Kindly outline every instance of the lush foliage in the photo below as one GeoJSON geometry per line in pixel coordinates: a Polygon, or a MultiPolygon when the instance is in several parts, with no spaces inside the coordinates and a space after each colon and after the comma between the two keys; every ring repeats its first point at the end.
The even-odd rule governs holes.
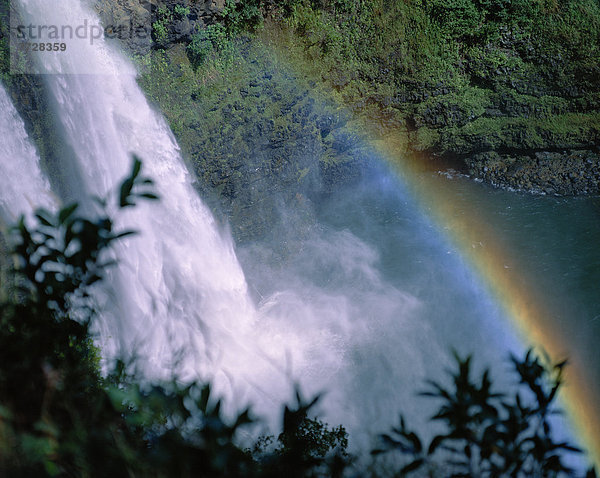
{"type": "MultiPolygon", "coordinates": [[[[518,0],[401,0],[393,1],[289,0],[273,3],[266,0],[261,3],[263,15],[269,19],[260,36],[311,77],[324,79],[344,103],[350,105],[355,113],[366,114],[369,124],[384,125],[384,130],[403,131],[413,149],[434,151],[446,154],[466,154],[490,150],[577,148],[586,147],[597,142],[598,85],[600,57],[600,7],[595,0],[518,0]],[[493,145],[482,144],[483,139],[498,128],[494,120],[518,119],[537,122],[536,130],[545,140],[532,145],[501,141],[493,145]],[[542,122],[566,113],[581,114],[593,127],[592,135],[571,143],[573,137],[580,139],[578,126],[567,127],[568,136],[558,136],[542,122]],[[475,134],[465,128],[479,118],[488,119],[488,128],[478,130],[475,134]],[[558,110],[545,108],[557,99],[562,100],[558,110]],[[464,146],[461,151],[452,149],[456,139],[464,146]],[[281,31],[287,29],[293,32],[292,37],[281,31]],[[435,134],[426,133],[423,129],[435,130],[435,134]]],[[[532,127],[519,125],[513,129],[520,138],[529,139],[532,127]]]]}
{"type": "Polygon", "coordinates": [[[173,20],[173,14],[170,10],[165,7],[158,8],[157,20],[152,24],[152,33],[154,41],[160,46],[164,46],[168,39],[168,29],[169,25],[173,20]]]}
{"type": "MultiPolygon", "coordinates": [[[[152,31],[157,48],[146,61],[151,65],[140,81],[165,114],[203,184],[232,200],[227,211],[230,216],[257,203],[271,225],[264,196],[252,196],[265,177],[277,177],[294,199],[302,198],[310,177],[349,162],[358,156],[345,113],[327,102],[319,92],[319,83],[331,88],[331,95],[384,132],[392,127],[404,131],[414,149],[463,154],[479,150],[524,147],[538,149],[564,144],[584,146],[598,140],[600,8],[595,0],[402,0],[392,1],[310,0],[227,2],[218,22],[193,33],[187,45],[168,43],[173,24],[191,14],[188,3],[158,9],[152,31]],[[281,54],[309,80],[292,73],[259,48],[248,47],[248,32],[281,54]],[[289,151],[302,144],[321,164],[303,163],[289,151]]],[[[110,266],[110,246],[130,231],[113,231],[113,214],[143,198],[152,199],[151,184],[140,177],[141,166],[138,161],[117,195],[116,210],[101,200],[94,220],[79,215],[75,204],[56,212],[38,211],[34,227],[22,221],[14,231],[16,267],[0,307],[0,474],[11,476],[92,476],[98,473],[135,476],[339,476],[352,461],[345,451],[348,438],[343,427],[332,428],[310,414],[314,399],[283,408],[283,429],[277,436],[261,437],[255,444],[238,443],[238,432],[253,426],[248,410],[228,422],[208,384],[171,382],[144,385],[120,362],[106,378],[98,373],[99,351],[94,347],[88,326],[96,311],[89,290],[110,266]]],[[[443,401],[435,420],[447,429],[428,444],[402,422],[382,439],[377,455],[401,454],[400,474],[417,470],[435,476],[563,476],[564,452],[575,451],[571,445],[554,441],[550,418],[561,381],[562,364],[551,367],[530,355],[512,361],[522,383],[513,394],[497,395],[487,374],[474,382],[470,377],[471,361],[458,359],[451,388],[431,383],[426,395],[443,401]]],[[[18,84],[34,82],[30,77],[8,77],[8,46],[5,22],[0,24],[2,78],[18,84]]]]}
{"type": "MultiPolygon", "coordinates": [[[[498,393],[494,388],[487,369],[478,380],[472,378],[471,356],[465,359],[455,356],[458,370],[451,374],[451,386],[447,388],[433,381],[428,382],[429,390],[422,392],[421,396],[439,399],[442,403],[432,420],[444,422],[445,432],[434,437],[427,447],[417,433],[408,429],[404,417],[400,417],[400,425],[392,429],[392,433],[381,435],[382,447],[372,453],[399,452],[410,457],[410,462],[401,470],[406,474],[426,467],[437,476],[458,477],[540,477],[569,475],[574,472],[564,463],[562,451],[580,453],[579,449],[568,443],[555,441],[552,432],[552,415],[559,413],[554,405],[562,379],[562,371],[567,361],[551,364],[546,356],[543,361],[532,354],[531,349],[522,360],[512,356],[511,360],[519,379],[520,387],[510,393],[498,393]],[[436,453],[442,454],[444,466],[440,466],[436,453]]],[[[595,476],[591,469],[587,476],[595,476]]]]}
{"type": "Polygon", "coordinates": [[[263,18],[261,10],[261,0],[249,0],[238,2],[231,0],[226,0],[224,9],[221,13],[223,23],[230,34],[235,35],[247,30],[254,30],[262,24],[263,18]]]}
{"type": "Polygon", "coordinates": [[[213,24],[193,34],[190,42],[187,47],[188,56],[191,63],[196,68],[205,64],[206,60],[212,55],[217,64],[230,64],[233,59],[234,51],[231,39],[225,27],[221,24],[213,24]]]}
{"type": "Polygon", "coordinates": [[[140,78],[140,84],[165,115],[196,175],[203,198],[227,215],[237,241],[252,240],[271,229],[278,220],[282,202],[299,209],[302,198],[312,198],[335,184],[339,185],[352,177],[353,171],[367,155],[356,124],[350,121],[348,113],[319,92],[315,82],[299,77],[276,57],[270,49],[255,42],[241,38],[230,42],[232,49],[228,57],[208,44],[204,62],[196,68],[190,61],[190,46],[184,52],[182,46],[154,52],[148,67],[140,78]]]}
{"type": "MultiPolygon", "coordinates": [[[[336,104],[348,105],[352,115],[372,137],[392,138],[401,155],[426,153],[464,162],[475,176],[491,163],[495,164],[492,182],[545,193],[574,194],[598,190],[596,145],[599,140],[600,6],[596,0],[378,0],[374,1],[348,0],[249,0],[227,3],[221,14],[216,16],[217,23],[196,32],[187,46],[187,57],[204,78],[226,77],[218,83],[226,90],[238,87],[239,72],[226,71],[242,62],[238,46],[241,39],[259,43],[289,64],[298,76],[314,80],[310,90],[326,91],[336,104]],[[530,178],[518,167],[537,169],[535,153],[562,151],[564,160],[553,162],[549,173],[530,178]],[[586,179],[576,179],[582,170],[586,179]]],[[[282,118],[265,110],[259,113],[266,121],[282,118]]],[[[286,119],[289,129],[297,129],[298,118],[286,119]]],[[[171,62],[169,68],[176,76],[180,61],[171,62]]],[[[254,144],[238,139],[244,150],[254,144]]],[[[175,110],[191,101],[183,98],[175,110]]],[[[178,124],[182,121],[181,115],[172,114],[178,124]]],[[[171,106],[162,104],[168,115],[171,106]]],[[[216,107],[227,110],[226,103],[216,107]]],[[[191,104],[198,98],[192,93],[191,104]]]]}

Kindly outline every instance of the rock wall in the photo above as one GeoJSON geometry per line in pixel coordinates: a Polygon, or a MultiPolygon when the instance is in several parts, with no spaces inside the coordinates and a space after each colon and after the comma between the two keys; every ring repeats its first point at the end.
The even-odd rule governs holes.
{"type": "Polygon", "coordinates": [[[450,160],[461,160],[472,175],[498,185],[544,193],[565,194],[599,194],[597,175],[600,163],[600,6],[596,0],[563,0],[559,2],[518,2],[466,0],[455,1],[431,0],[424,2],[389,1],[384,9],[380,3],[334,2],[323,0],[287,16],[310,59],[322,66],[323,80],[344,97],[354,111],[376,122],[383,133],[390,129],[405,132],[411,150],[450,160]]]}
{"type": "MultiPolygon", "coordinates": [[[[561,51],[553,56],[540,39],[523,33],[516,27],[502,27],[493,41],[468,47],[461,53],[457,72],[465,79],[432,82],[408,75],[394,47],[380,57],[364,59],[370,66],[364,71],[352,70],[342,63],[322,72],[322,82],[351,99],[350,90],[360,91],[351,108],[354,112],[377,109],[377,120],[373,122],[383,132],[391,128],[405,131],[411,150],[462,161],[470,174],[498,186],[547,194],[600,194],[600,67],[597,62],[578,59],[574,46],[552,46],[561,51]],[[378,90],[390,92],[382,95],[378,90]]],[[[145,29],[146,37],[123,35],[120,42],[132,56],[146,56],[155,48],[181,52],[182,56],[194,33],[224,20],[225,0],[96,0],[95,7],[107,27],[141,26],[145,29]]],[[[20,110],[38,143],[53,133],[47,117],[49,111],[39,79],[24,76],[12,79],[11,92],[18,100],[20,110]]],[[[325,157],[337,147],[343,155],[345,140],[332,139],[335,135],[343,138],[334,115],[321,115],[313,125],[331,144],[325,157]]],[[[218,161],[206,166],[217,169],[201,175],[226,196],[232,192],[217,177],[235,177],[240,168],[237,164],[226,165],[218,161]]],[[[261,157],[266,149],[260,138],[270,138],[276,132],[266,120],[260,130],[245,136],[243,142],[261,157]]],[[[258,78],[259,86],[249,85],[241,95],[258,95],[263,99],[269,95],[269,78],[258,78]]],[[[236,115],[231,116],[226,110],[236,106],[224,103],[222,121],[232,122],[234,129],[241,131],[236,115]]],[[[45,147],[50,158],[64,152],[55,146],[45,147]]],[[[317,46],[323,44],[307,36],[297,39],[317,46]]],[[[306,121],[297,113],[285,121],[306,121]]],[[[281,139],[296,144],[293,132],[281,139]]],[[[347,158],[330,164],[349,164],[347,158]]],[[[299,162],[297,170],[304,170],[303,162],[299,162]]],[[[190,150],[199,151],[201,142],[190,150]]],[[[245,195],[239,187],[235,194],[245,195]]],[[[287,160],[295,156],[285,153],[287,160]]]]}
{"type": "Polygon", "coordinates": [[[269,233],[280,223],[301,222],[311,216],[313,203],[336,188],[359,179],[362,165],[370,158],[359,135],[349,123],[350,116],[345,110],[323,98],[316,89],[316,83],[300,76],[282,66],[264,46],[245,37],[238,37],[233,46],[236,52],[235,70],[225,70],[230,77],[219,78],[219,73],[214,73],[214,81],[204,76],[202,70],[192,73],[182,45],[175,45],[165,52],[156,52],[165,59],[166,70],[159,82],[152,71],[143,73],[140,81],[150,98],[156,102],[172,126],[184,154],[198,178],[197,187],[213,209],[229,217],[235,238],[239,241],[250,241],[269,233]],[[188,72],[185,81],[179,71],[183,69],[188,72]],[[205,81],[209,84],[199,87],[205,81]]]}
{"type": "Polygon", "coordinates": [[[598,152],[587,150],[571,150],[569,151],[553,152],[545,151],[526,154],[500,154],[492,151],[473,155],[468,157],[464,160],[473,176],[477,178],[481,178],[493,185],[501,187],[542,194],[563,195],[596,194],[600,191],[600,172],[598,152]]]}
{"type": "Polygon", "coordinates": [[[117,36],[125,48],[131,53],[137,55],[145,55],[152,47],[167,47],[176,43],[190,43],[192,34],[217,21],[225,5],[225,0],[96,0],[94,7],[101,18],[105,27],[125,27],[132,25],[139,27],[145,31],[145,36],[131,35],[117,36]],[[164,34],[158,39],[156,30],[157,22],[164,30],[164,34]]]}

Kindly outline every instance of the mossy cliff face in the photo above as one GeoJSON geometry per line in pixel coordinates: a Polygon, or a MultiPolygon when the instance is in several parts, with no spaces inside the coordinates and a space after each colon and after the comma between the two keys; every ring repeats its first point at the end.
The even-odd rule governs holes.
{"type": "MultiPolygon", "coordinates": [[[[353,180],[368,156],[360,149],[359,130],[375,134],[399,133],[410,151],[461,161],[468,172],[495,185],[546,194],[599,193],[600,69],[600,7],[591,0],[557,2],[480,0],[367,2],[249,1],[205,2],[164,0],[145,6],[151,14],[153,50],[141,53],[128,43],[128,50],[142,59],[143,73],[140,83],[166,116],[198,178],[198,187],[214,206],[228,215],[238,241],[259,237],[291,209],[310,215],[310,201],[342,181],[353,180]],[[345,111],[332,104],[348,105],[345,111]]],[[[111,21],[135,16],[141,0],[99,0],[100,10],[111,21]]]]}
{"type": "Polygon", "coordinates": [[[280,223],[290,221],[291,213],[308,218],[312,213],[312,202],[344,183],[356,180],[360,174],[360,165],[369,159],[357,130],[345,109],[336,107],[317,91],[315,82],[296,76],[258,43],[246,38],[239,38],[226,45],[228,52],[212,52],[201,68],[194,69],[182,44],[153,52],[149,67],[141,76],[140,83],[150,97],[166,116],[187,160],[196,174],[198,188],[215,209],[228,215],[236,240],[243,242],[263,236],[280,223]]]}
{"type": "Polygon", "coordinates": [[[151,14],[152,38],[151,50],[140,50],[135,42],[125,38],[124,46],[141,68],[140,84],[167,119],[182,149],[183,155],[196,175],[196,187],[213,209],[227,216],[236,240],[242,243],[273,234],[279,225],[300,235],[311,226],[314,200],[345,183],[355,181],[360,175],[361,165],[370,158],[361,139],[359,123],[352,122],[348,111],[332,102],[316,82],[295,73],[247,29],[262,23],[264,13],[256,5],[250,8],[242,2],[161,1],[150,4],[137,0],[98,0],[97,7],[105,24],[142,17],[135,13],[141,4],[151,14]]]}
{"type": "Polygon", "coordinates": [[[499,185],[541,192],[550,191],[559,194],[598,193],[600,129],[600,5],[594,0],[517,0],[510,2],[498,0],[420,0],[356,2],[323,0],[319,2],[288,1],[289,8],[281,14],[304,46],[305,54],[321,72],[321,77],[357,114],[377,122],[379,130],[403,130],[411,150],[461,160],[472,174],[499,185]],[[529,170],[527,179],[515,171],[529,170]]]}
{"type": "MultiPolygon", "coordinates": [[[[199,49],[204,58],[203,39],[216,44],[247,29],[263,24],[257,35],[294,66],[330,93],[376,134],[401,133],[410,150],[462,161],[467,171],[494,184],[543,193],[566,194],[597,193],[600,174],[600,7],[595,0],[447,0],[358,1],[342,0],[286,0],[278,3],[265,0],[226,1],[221,4],[189,1],[174,3],[169,0],[155,5],[153,23],[155,46],[168,50],[176,44],[199,49]],[[196,43],[194,36],[204,29],[211,31],[196,43]]],[[[168,116],[169,105],[162,105],[168,116]]]]}
{"type": "Polygon", "coordinates": [[[117,32],[113,35],[119,39],[127,51],[135,55],[144,55],[148,53],[151,47],[165,48],[176,43],[190,43],[193,34],[222,19],[222,13],[225,6],[225,0],[96,0],[94,6],[106,27],[112,26],[125,29],[130,26],[140,29],[143,34],[121,35],[117,32]]]}

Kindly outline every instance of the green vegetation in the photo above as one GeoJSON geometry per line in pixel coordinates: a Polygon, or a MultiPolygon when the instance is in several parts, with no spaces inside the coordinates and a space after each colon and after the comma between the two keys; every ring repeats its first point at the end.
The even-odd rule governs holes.
{"type": "MultiPolygon", "coordinates": [[[[263,104],[248,105],[253,95],[268,96],[270,92],[249,85],[259,77],[260,68],[286,68],[289,78],[273,75],[272,82],[287,81],[295,84],[338,114],[340,105],[347,106],[354,122],[352,131],[367,131],[373,136],[395,135],[404,152],[430,152],[440,156],[473,160],[474,155],[513,152],[517,161],[529,161],[536,151],[582,152],[597,162],[600,61],[600,7],[597,0],[286,0],[278,3],[271,0],[226,0],[221,11],[189,0],[159,2],[153,14],[154,51],[139,62],[153,67],[142,77],[142,85],[161,107],[180,142],[190,144],[186,149],[201,177],[213,175],[211,181],[201,178],[203,188],[217,187],[217,194],[232,194],[228,179],[240,175],[223,165],[232,154],[214,132],[203,134],[214,127],[203,123],[207,116],[225,121],[237,90],[253,91],[236,104],[248,109],[247,118],[279,123],[290,142],[299,129],[304,137],[306,129],[298,123],[300,117],[263,104]],[[220,161],[200,159],[198,152],[208,144],[220,161]],[[231,91],[220,104],[219,94],[231,91]],[[197,114],[206,107],[212,115],[197,114]],[[262,48],[261,56],[252,52],[262,48]],[[184,23],[194,26],[186,31],[184,23]]],[[[240,150],[254,154],[248,123],[227,126],[226,137],[240,146],[240,150]]],[[[350,163],[349,154],[331,146],[337,139],[326,134],[323,153],[315,152],[327,167],[333,163],[350,163]]],[[[7,31],[0,32],[3,76],[8,77],[7,31]]],[[[26,104],[39,102],[21,85],[37,81],[21,78],[16,92],[26,104]]],[[[320,167],[309,168],[304,164],[295,169],[305,184],[320,167]]],[[[40,151],[60,149],[60,145],[49,147],[33,132],[40,151]]],[[[34,117],[30,128],[42,129],[34,117]]],[[[275,89],[293,89],[277,83],[275,89]]],[[[595,165],[590,177],[600,174],[595,165]]],[[[343,176],[338,166],[333,176],[343,176]]],[[[596,189],[592,181],[588,193],[596,189]]],[[[234,207],[224,204],[226,212],[234,207]]]]}
{"type": "MultiPolygon", "coordinates": [[[[437,129],[439,141],[429,145],[435,151],[442,144],[452,144],[456,128],[482,116],[527,119],[545,117],[568,112],[594,116],[598,106],[585,100],[598,91],[600,55],[600,6],[594,0],[549,2],[529,0],[507,2],[500,0],[405,1],[379,2],[289,2],[281,13],[304,45],[307,57],[326,71],[330,85],[338,89],[347,104],[361,106],[365,99],[378,105],[380,110],[396,109],[405,119],[410,132],[422,128],[437,129]],[[523,108],[514,108],[515,95],[523,108]]],[[[580,143],[595,144],[588,137],[580,143]]]]}
{"type": "Polygon", "coordinates": [[[238,2],[231,0],[226,0],[225,5],[221,13],[221,19],[227,31],[231,35],[236,35],[245,31],[253,31],[262,25],[263,19],[263,15],[261,11],[261,4],[260,0],[249,0],[238,2]]]}
{"type": "Polygon", "coordinates": [[[472,378],[471,356],[463,360],[456,354],[457,372],[451,372],[451,387],[447,388],[433,381],[428,382],[429,389],[419,395],[441,400],[442,404],[431,420],[444,422],[446,429],[445,433],[433,437],[428,447],[424,446],[423,440],[414,432],[408,429],[404,417],[400,416],[400,425],[392,429],[392,433],[381,435],[382,448],[374,450],[375,454],[395,452],[410,456],[410,462],[401,470],[407,473],[428,467],[430,476],[475,477],[523,477],[554,476],[573,472],[562,462],[561,451],[579,452],[580,450],[565,442],[556,442],[551,437],[551,415],[557,412],[553,407],[562,379],[562,371],[567,361],[554,364],[546,357],[541,360],[529,351],[522,361],[512,355],[511,360],[522,387],[513,394],[495,392],[487,369],[477,381],[472,378]],[[439,462],[432,458],[441,449],[445,465],[442,471],[439,467],[439,462]]]}
{"type": "Polygon", "coordinates": [[[0,0],[0,78],[3,83],[7,82],[10,78],[9,71],[10,73],[10,59],[9,36],[9,19],[8,12],[9,4],[7,0],[0,0]]]}
{"type": "Polygon", "coordinates": [[[196,32],[192,35],[192,39],[187,48],[188,57],[192,65],[197,68],[203,65],[209,57],[216,63],[220,70],[234,61],[235,50],[232,40],[225,27],[221,24],[208,25],[205,29],[196,32]]]}
{"type": "Polygon", "coordinates": [[[150,99],[156,103],[165,115],[185,155],[196,175],[204,198],[215,203],[217,208],[228,215],[237,241],[254,239],[270,229],[276,221],[281,207],[280,200],[301,208],[302,198],[310,197],[346,180],[363,155],[357,125],[349,121],[349,115],[317,89],[315,83],[298,76],[269,50],[256,42],[242,38],[234,39],[221,31],[226,48],[217,47],[218,43],[207,40],[218,26],[193,35],[200,40],[185,47],[180,44],[167,49],[154,51],[139,81],[150,99]],[[189,52],[192,46],[203,58],[195,65],[196,57],[189,52]]]}
{"type": "Polygon", "coordinates": [[[170,10],[165,7],[160,7],[157,14],[158,18],[152,25],[152,35],[154,40],[158,45],[163,46],[167,45],[168,37],[168,31],[169,25],[173,20],[173,14],[170,10]]]}
{"type": "MultiPolygon", "coordinates": [[[[148,67],[139,81],[165,114],[206,194],[216,193],[226,213],[234,219],[237,238],[252,238],[273,223],[279,193],[299,208],[319,179],[319,193],[350,177],[363,156],[358,135],[364,118],[378,133],[401,129],[414,149],[459,154],[502,149],[584,147],[598,142],[600,127],[598,81],[600,58],[600,6],[594,0],[394,0],[287,0],[282,2],[256,1],[227,2],[217,22],[192,32],[189,41],[172,43],[170,35],[174,22],[191,15],[192,2],[159,8],[152,29],[157,48],[142,61],[148,67]],[[359,119],[352,119],[338,104],[347,104],[359,119]]],[[[0,310],[0,474],[18,476],[338,476],[353,463],[346,451],[348,436],[342,426],[331,428],[311,413],[317,399],[305,400],[298,394],[296,403],[283,408],[283,428],[277,436],[260,437],[255,443],[240,443],[239,432],[251,430],[253,421],[248,410],[227,421],[209,384],[171,382],[148,384],[129,373],[133,365],[118,362],[105,377],[99,371],[100,352],[94,345],[89,326],[97,313],[88,286],[103,279],[108,248],[131,232],[113,230],[113,215],[141,199],[154,199],[149,182],[140,177],[141,165],[137,162],[117,195],[116,213],[103,199],[101,217],[92,220],[79,215],[75,204],[53,214],[39,210],[35,227],[19,223],[11,239],[15,268],[10,275],[4,269],[0,310]]],[[[555,442],[549,418],[560,386],[563,364],[550,365],[530,355],[512,362],[520,382],[502,397],[496,395],[491,378],[470,379],[470,361],[456,357],[458,369],[452,376],[452,387],[432,383],[426,395],[443,401],[435,420],[444,424],[447,430],[428,444],[404,422],[382,437],[374,457],[401,455],[394,463],[400,475],[416,471],[434,476],[564,476],[564,452],[577,452],[570,444],[555,442]]],[[[16,94],[39,98],[40,82],[27,76],[9,77],[6,22],[0,22],[0,46],[3,79],[16,94]]],[[[44,118],[31,121],[37,145],[54,136],[44,118]]],[[[50,162],[53,150],[49,145],[40,152],[50,162]]]]}
{"type": "Polygon", "coordinates": [[[180,5],[176,5],[174,8],[174,12],[177,16],[181,17],[185,17],[189,15],[190,15],[191,12],[189,7],[187,7],[180,5]]]}
{"type": "MultiPolygon", "coordinates": [[[[372,0],[287,0],[281,3],[268,0],[227,1],[207,26],[198,27],[187,40],[175,39],[158,45],[158,65],[141,79],[142,86],[157,100],[180,141],[184,143],[201,178],[212,174],[212,180],[201,180],[206,190],[216,187],[217,194],[234,195],[228,180],[244,173],[238,169],[221,173],[233,156],[225,144],[234,141],[242,153],[255,154],[256,141],[249,140],[252,121],[281,124],[286,142],[293,143],[296,130],[307,134],[300,115],[272,106],[270,100],[280,96],[253,84],[260,80],[260,69],[266,70],[274,90],[293,90],[282,81],[294,82],[298,89],[308,91],[324,116],[328,107],[338,116],[340,104],[348,107],[351,117],[321,131],[324,121],[307,119],[324,140],[318,168],[301,165],[296,169],[302,181],[311,180],[310,172],[337,163],[352,164],[352,155],[364,157],[353,149],[331,148],[337,137],[368,131],[371,137],[393,137],[403,153],[427,151],[441,157],[465,159],[466,165],[497,152],[504,162],[509,151],[517,161],[533,165],[532,154],[543,151],[567,151],[565,157],[580,151],[593,161],[599,139],[598,114],[600,107],[600,6],[596,0],[372,0]],[[214,128],[205,122],[209,117],[223,126],[223,136],[203,133],[214,128]],[[197,152],[213,150],[219,161],[200,159],[197,152]],[[240,121],[229,122],[230,107],[240,121]],[[172,89],[186,91],[175,96],[164,93],[172,89]],[[272,73],[285,68],[287,75],[272,73]],[[239,90],[244,96],[233,100],[239,90]]],[[[589,185],[569,185],[565,175],[563,191],[595,191],[596,165],[589,185]]],[[[156,20],[161,23],[169,16],[160,9],[156,20]]],[[[267,165],[257,163],[254,167],[269,172],[267,165]]],[[[170,25],[180,17],[172,10],[170,25]]],[[[235,207],[225,204],[227,213],[235,207]]]]}
{"type": "Polygon", "coordinates": [[[515,117],[511,118],[490,118],[484,117],[478,118],[462,127],[454,127],[449,129],[449,133],[437,143],[433,142],[428,145],[430,149],[434,143],[443,151],[450,151],[456,154],[468,154],[478,151],[499,150],[540,150],[558,148],[584,147],[598,141],[600,128],[600,113],[588,114],[568,113],[563,115],[554,115],[543,118],[528,119],[515,117]]]}
{"type": "MultiPolygon", "coordinates": [[[[156,200],[151,179],[142,177],[142,164],[136,158],[130,174],[115,193],[116,209],[108,199],[97,199],[101,211],[94,220],[78,215],[78,204],[69,205],[54,213],[38,209],[34,226],[28,226],[23,219],[11,230],[15,267],[8,285],[3,286],[0,304],[0,473],[5,476],[127,476],[160,477],[172,476],[249,477],[342,477],[345,470],[359,473],[347,451],[348,435],[342,426],[332,428],[310,413],[319,398],[304,400],[297,390],[295,404],[283,408],[282,430],[277,437],[264,435],[251,444],[240,442],[239,431],[249,429],[253,422],[250,410],[243,410],[230,420],[223,417],[221,400],[212,396],[210,384],[182,382],[144,383],[128,372],[133,365],[117,361],[111,372],[102,377],[99,371],[99,350],[94,346],[89,327],[97,312],[89,289],[115,264],[107,260],[111,245],[135,232],[115,230],[112,215],[143,200],[156,200]]],[[[471,360],[456,358],[458,370],[452,374],[451,388],[429,381],[429,390],[421,394],[443,401],[438,413],[431,419],[444,422],[447,431],[433,438],[427,449],[417,434],[407,429],[403,417],[390,434],[380,435],[381,446],[371,452],[375,457],[399,452],[409,458],[393,462],[401,477],[420,468],[437,477],[565,477],[570,472],[564,464],[564,452],[580,453],[572,444],[554,441],[551,420],[565,362],[553,365],[528,353],[523,360],[511,358],[519,380],[513,391],[498,394],[487,371],[477,380],[471,379],[471,360]]],[[[371,468],[371,476],[384,476],[383,472],[377,461],[371,468]]],[[[586,477],[596,477],[592,469],[586,477]]]]}

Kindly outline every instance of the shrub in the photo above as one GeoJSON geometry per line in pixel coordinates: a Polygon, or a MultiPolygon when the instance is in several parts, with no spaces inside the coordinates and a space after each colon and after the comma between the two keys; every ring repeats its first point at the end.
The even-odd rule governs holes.
{"type": "MultiPolygon", "coordinates": [[[[95,311],[89,292],[92,285],[101,280],[110,263],[106,261],[106,252],[114,242],[133,232],[113,230],[113,221],[106,211],[107,202],[98,199],[102,212],[94,220],[79,216],[77,204],[68,205],[54,214],[41,209],[36,212],[37,225],[30,228],[22,218],[12,232],[13,253],[16,263],[14,286],[0,306],[0,436],[4,449],[0,455],[0,474],[6,471],[9,476],[57,474],[81,463],[88,465],[100,457],[108,463],[105,468],[125,466],[126,456],[120,453],[118,423],[121,419],[108,404],[98,369],[98,353],[89,334],[89,324],[95,311]]],[[[140,177],[141,163],[135,159],[131,174],[122,185],[117,198],[119,210],[131,206],[140,198],[155,199],[150,179],[140,177]]]]}
{"type": "Polygon", "coordinates": [[[262,24],[263,18],[261,7],[261,0],[244,0],[237,2],[233,0],[226,0],[222,14],[223,24],[226,28],[228,33],[232,35],[238,34],[245,30],[252,31],[262,24]]]}
{"type": "MultiPolygon", "coordinates": [[[[401,473],[409,473],[424,468],[436,469],[438,477],[499,477],[530,478],[556,476],[573,476],[573,471],[566,466],[564,460],[564,452],[581,453],[579,449],[566,442],[557,442],[553,437],[551,415],[558,413],[554,406],[562,380],[562,372],[567,361],[552,364],[547,356],[536,357],[530,349],[522,360],[514,356],[510,359],[519,379],[516,391],[509,394],[495,392],[487,369],[477,381],[471,378],[471,356],[464,359],[455,354],[457,370],[450,373],[452,387],[446,388],[437,382],[427,381],[429,389],[418,395],[441,400],[441,406],[431,420],[444,422],[446,432],[434,437],[427,447],[417,433],[408,429],[404,417],[400,415],[400,424],[389,433],[380,436],[382,447],[373,451],[375,455],[394,451],[410,457],[410,462],[402,468],[401,473]],[[434,455],[441,450],[444,458],[437,462],[434,455]]],[[[595,472],[591,469],[586,476],[595,476],[595,472]]]]}
{"type": "Polygon", "coordinates": [[[176,15],[180,17],[186,17],[191,14],[190,8],[182,5],[177,5],[176,4],[173,10],[176,15]]]}
{"type": "Polygon", "coordinates": [[[152,25],[152,36],[155,42],[161,47],[165,47],[168,40],[168,36],[169,28],[173,20],[173,13],[168,8],[164,7],[160,7],[157,12],[157,19],[152,25]]]}
{"type": "MultiPolygon", "coordinates": [[[[97,199],[102,211],[94,220],[78,215],[78,204],[69,205],[54,213],[37,209],[35,216],[37,223],[30,228],[22,218],[13,231],[14,254],[16,261],[14,288],[0,304],[0,476],[193,476],[232,477],[275,476],[283,469],[291,470],[293,476],[315,476],[318,470],[329,475],[328,450],[334,446],[346,447],[345,432],[341,427],[331,431],[321,422],[307,417],[317,398],[305,403],[297,392],[297,405],[285,409],[281,451],[263,453],[259,460],[237,445],[235,436],[252,422],[249,410],[242,411],[229,421],[221,414],[221,401],[212,396],[210,384],[169,382],[142,384],[139,378],[127,373],[128,365],[118,360],[113,371],[104,378],[99,375],[98,351],[93,344],[88,325],[96,313],[89,288],[101,280],[112,263],[106,261],[106,253],[113,243],[134,232],[114,230],[108,200],[97,199]]],[[[141,162],[136,159],[129,175],[116,192],[117,211],[134,206],[139,199],[158,199],[151,189],[152,181],[141,176],[141,162]]]]}
{"type": "Polygon", "coordinates": [[[202,65],[212,56],[223,66],[231,62],[234,56],[234,47],[233,42],[225,27],[221,24],[217,23],[206,27],[205,29],[198,31],[192,35],[192,38],[186,49],[190,61],[194,68],[198,68],[202,65]]]}
{"type": "MultiPolygon", "coordinates": [[[[52,213],[40,209],[36,213],[37,223],[29,227],[22,218],[12,232],[16,262],[14,287],[0,306],[0,476],[164,476],[259,477],[342,477],[353,460],[347,453],[348,436],[342,425],[333,429],[310,413],[320,397],[304,400],[297,389],[295,404],[283,407],[283,427],[275,445],[273,437],[263,437],[249,448],[242,448],[235,438],[253,422],[247,408],[228,420],[223,417],[221,400],[212,396],[210,384],[191,382],[141,383],[139,378],[127,373],[128,365],[118,361],[110,375],[101,378],[98,367],[98,351],[93,344],[88,325],[96,313],[89,287],[101,280],[110,263],[105,261],[106,253],[114,242],[133,233],[114,230],[108,200],[96,200],[101,210],[93,220],[79,215],[76,203],[52,213]]],[[[441,463],[435,476],[470,477],[534,477],[561,476],[569,472],[563,461],[563,452],[580,452],[575,446],[553,440],[551,421],[565,363],[552,364],[528,352],[524,359],[510,358],[520,380],[513,395],[495,393],[487,370],[478,380],[471,379],[471,360],[456,356],[457,368],[449,388],[432,381],[422,395],[443,401],[433,420],[444,422],[447,432],[433,438],[426,449],[418,434],[408,429],[403,418],[390,434],[381,435],[382,447],[372,452],[376,455],[395,451],[410,457],[410,462],[400,470],[401,475],[441,463]],[[433,461],[435,453],[443,449],[447,453],[440,462],[433,461]]],[[[156,199],[150,179],[141,176],[141,162],[135,159],[130,174],[116,192],[116,211],[135,206],[139,199],[156,199]]],[[[591,469],[586,478],[596,477],[591,469]]]]}
{"type": "Polygon", "coordinates": [[[450,36],[461,39],[467,39],[475,35],[475,34],[480,27],[483,20],[481,12],[473,2],[472,0],[434,0],[429,3],[431,16],[447,31],[450,36]]]}

